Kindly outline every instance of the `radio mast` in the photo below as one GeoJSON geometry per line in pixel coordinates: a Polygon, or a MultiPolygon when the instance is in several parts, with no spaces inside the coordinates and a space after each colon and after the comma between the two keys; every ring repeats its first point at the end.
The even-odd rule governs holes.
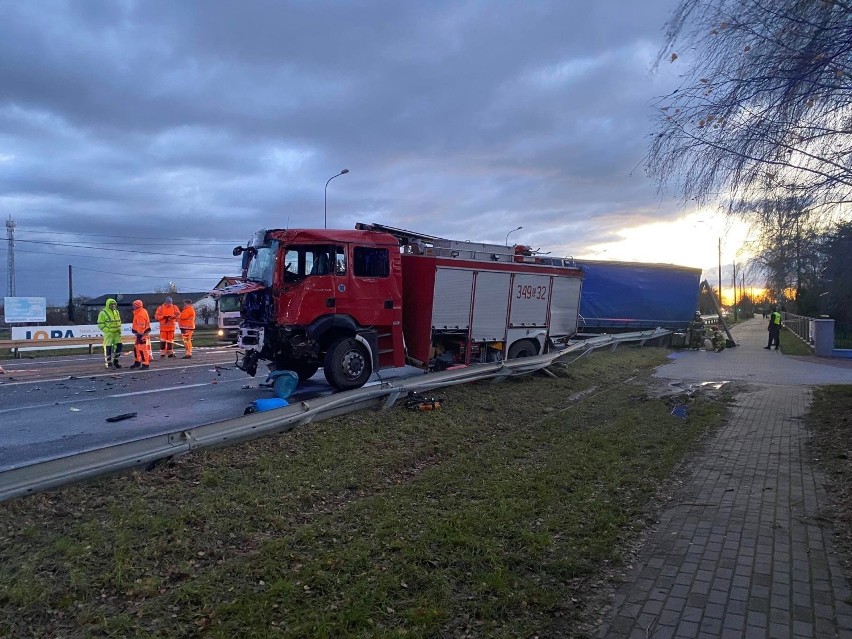
{"type": "Polygon", "coordinates": [[[6,222],[7,236],[7,297],[16,297],[16,281],[14,251],[14,233],[16,225],[10,214],[6,222]]]}

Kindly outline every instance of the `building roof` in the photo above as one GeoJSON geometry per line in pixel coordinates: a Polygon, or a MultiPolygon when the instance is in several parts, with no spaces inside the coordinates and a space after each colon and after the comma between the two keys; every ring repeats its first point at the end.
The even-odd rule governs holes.
{"type": "Polygon", "coordinates": [[[102,307],[106,305],[106,300],[111,298],[116,300],[119,307],[124,307],[131,308],[134,300],[140,299],[146,308],[155,308],[162,304],[167,296],[172,297],[174,303],[180,305],[184,299],[190,299],[194,304],[209,294],[206,292],[179,292],[175,293],[120,293],[106,294],[83,302],[81,306],[90,307],[102,307]]]}
{"type": "Polygon", "coordinates": [[[215,285],[214,290],[224,288],[239,283],[242,279],[238,276],[223,276],[219,282],[215,285]]]}

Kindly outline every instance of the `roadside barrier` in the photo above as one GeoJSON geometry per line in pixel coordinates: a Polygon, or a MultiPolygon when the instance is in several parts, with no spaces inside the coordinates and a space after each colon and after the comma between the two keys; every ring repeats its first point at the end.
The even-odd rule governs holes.
{"type": "Polygon", "coordinates": [[[373,384],[362,388],[291,404],[284,408],[252,414],[164,435],[158,435],[11,469],[0,473],[0,501],[55,488],[99,476],[135,468],[146,468],[161,460],[189,453],[195,450],[211,449],[257,438],[268,434],[286,432],[300,426],[342,415],[379,404],[386,410],[410,392],[422,392],[455,385],[490,379],[500,381],[512,376],[531,374],[554,364],[569,364],[599,348],[610,347],[614,351],[621,343],[634,342],[644,343],[670,334],[668,330],[657,330],[595,337],[571,345],[564,349],[536,356],[492,363],[478,364],[460,369],[426,374],[417,377],[373,384]]]}

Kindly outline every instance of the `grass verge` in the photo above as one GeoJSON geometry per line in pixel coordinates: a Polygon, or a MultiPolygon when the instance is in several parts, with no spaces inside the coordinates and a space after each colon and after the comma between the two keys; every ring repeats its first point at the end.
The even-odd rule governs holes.
{"type": "Polygon", "coordinates": [[[136,636],[285,637],[584,636],[579,628],[593,616],[597,598],[592,586],[606,568],[619,561],[619,545],[640,529],[649,500],[700,436],[721,422],[725,404],[705,398],[693,401],[687,420],[670,415],[670,402],[648,394],[648,370],[664,362],[664,349],[626,347],[577,362],[556,378],[535,377],[442,389],[444,409],[423,413],[396,407],[388,411],[365,411],[235,447],[181,458],[148,473],[120,476],[0,505],[0,636],[136,636]]]}
{"type": "Polygon", "coordinates": [[[806,421],[811,431],[810,447],[813,459],[827,477],[826,487],[829,497],[829,503],[822,515],[834,525],[835,543],[840,551],[837,558],[845,564],[847,574],[852,573],[852,510],[852,465],[849,460],[852,455],[852,386],[833,385],[817,388],[814,393],[812,403],[806,421]]]}
{"type": "Polygon", "coordinates": [[[791,331],[783,328],[780,333],[780,351],[786,355],[791,355],[804,356],[813,355],[813,350],[795,334],[791,331]]]}

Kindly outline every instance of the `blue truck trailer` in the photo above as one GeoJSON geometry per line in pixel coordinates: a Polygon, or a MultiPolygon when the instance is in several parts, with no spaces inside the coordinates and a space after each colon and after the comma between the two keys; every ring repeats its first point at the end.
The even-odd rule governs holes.
{"type": "Polygon", "coordinates": [[[647,330],[660,327],[684,332],[698,307],[701,269],[667,264],[582,260],[574,260],[584,273],[580,304],[578,330],[582,333],[611,333],[647,330]]]}

